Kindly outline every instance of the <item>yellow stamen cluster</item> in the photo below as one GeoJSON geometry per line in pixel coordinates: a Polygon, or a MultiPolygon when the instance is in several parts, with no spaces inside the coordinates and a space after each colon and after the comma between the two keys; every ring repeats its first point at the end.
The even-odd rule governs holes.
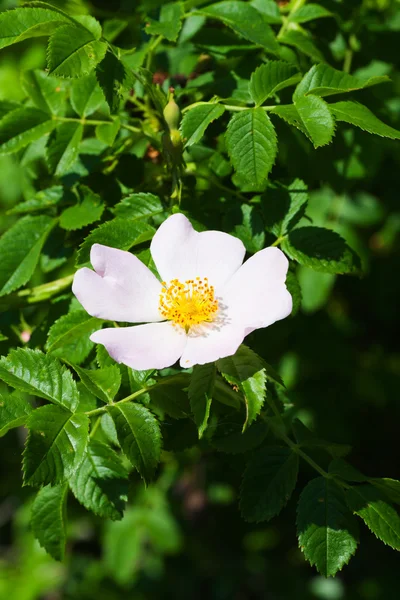
{"type": "Polygon", "coordinates": [[[218,302],[214,295],[214,287],[209,285],[207,278],[196,277],[194,280],[188,280],[182,283],[177,279],[171,280],[170,284],[167,288],[166,282],[162,282],[163,289],[160,295],[160,312],[165,319],[170,320],[182,327],[188,332],[191,327],[204,322],[209,322],[213,321],[218,310],[218,302]]]}

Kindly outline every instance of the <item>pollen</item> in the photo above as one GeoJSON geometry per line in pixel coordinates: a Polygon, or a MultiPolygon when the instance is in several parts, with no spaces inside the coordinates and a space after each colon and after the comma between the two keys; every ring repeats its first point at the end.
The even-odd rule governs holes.
{"type": "Polygon", "coordinates": [[[212,322],[216,316],[218,309],[218,300],[215,298],[214,287],[210,285],[207,278],[197,277],[194,279],[187,280],[183,283],[176,279],[171,280],[169,286],[164,282],[162,282],[163,289],[160,295],[160,302],[159,307],[161,314],[165,319],[170,320],[183,328],[188,332],[191,327],[198,325],[204,322],[212,322]]]}

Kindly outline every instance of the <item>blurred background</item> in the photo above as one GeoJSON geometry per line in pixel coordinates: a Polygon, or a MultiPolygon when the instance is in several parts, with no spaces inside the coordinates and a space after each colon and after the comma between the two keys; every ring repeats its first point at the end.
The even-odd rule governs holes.
{"type": "MultiPolygon", "coordinates": [[[[246,524],[240,517],[236,499],[246,458],[217,452],[205,442],[196,443],[196,432],[183,435],[172,421],[164,426],[165,448],[160,478],[145,491],[134,474],[131,483],[131,504],[123,521],[106,523],[85,511],[72,497],[68,505],[69,526],[66,562],[56,563],[39,547],[28,526],[33,493],[22,486],[20,463],[25,430],[14,430],[0,440],[0,600],[111,600],[186,599],[229,600],[398,600],[400,556],[379,541],[362,525],[360,548],[350,563],[335,579],[323,579],[305,561],[297,546],[295,516],[298,489],[279,517],[266,524],[246,524]]],[[[289,389],[288,397],[299,417],[321,437],[353,446],[348,461],[370,476],[400,477],[400,453],[398,426],[400,419],[400,351],[399,347],[400,317],[399,191],[400,185],[400,144],[342,126],[332,145],[317,151],[279,122],[280,156],[272,177],[301,177],[311,189],[308,216],[315,224],[335,228],[362,257],[365,275],[362,279],[321,274],[302,267],[297,270],[303,297],[298,315],[249,336],[248,344],[278,369],[289,389]]],[[[400,128],[400,3],[395,0],[353,0],[349,2],[321,2],[342,14],[341,30],[333,20],[319,20],[313,32],[334,66],[342,65],[350,38],[352,73],[390,76],[392,82],[360,93],[357,97],[388,124],[400,128]]],[[[20,101],[26,97],[20,83],[21,71],[45,66],[45,41],[39,38],[3,50],[0,55],[0,99],[20,101]]],[[[16,219],[6,211],[31,195],[33,180],[30,163],[12,155],[0,157],[0,229],[3,233],[16,219]]],[[[208,184],[208,154],[202,168],[200,154],[196,158],[204,181],[198,182],[196,206],[188,192],[183,205],[207,225],[222,225],[228,232],[235,227],[235,210],[212,213],[212,206],[222,194],[208,184]]],[[[112,1],[81,3],[96,17],[131,14],[139,3],[141,12],[156,10],[161,2],[112,1]]],[[[187,78],[191,54],[197,51],[190,43],[184,59],[176,53],[157,53],[155,69],[187,78]]],[[[299,490],[314,475],[308,465],[302,465],[299,490]]],[[[0,11],[18,5],[14,0],[0,0],[0,11]]],[[[144,181],[151,176],[151,163],[141,175],[144,181]]],[[[315,457],[324,465],[329,458],[315,451],[315,457]]],[[[53,2],[62,8],[66,2],[53,2]]]]}

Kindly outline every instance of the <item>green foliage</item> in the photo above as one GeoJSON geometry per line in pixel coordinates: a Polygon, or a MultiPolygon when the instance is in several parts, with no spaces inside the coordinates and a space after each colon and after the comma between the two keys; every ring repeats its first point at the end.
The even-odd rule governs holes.
{"type": "Polygon", "coordinates": [[[72,19],[60,11],[53,9],[53,7],[43,4],[47,8],[41,7],[25,7],[1,13],[0,16],[0,49],[5,47],[32,37],[51,35],[59,26],[65,23],[70,23],[72,19]]]}
{"type": "Polygon", "coordinates": [[[83,506],[97,515],[115,520],[122,518],[122,513],[126,503],[128,490],[127,473],[118,455],[107,445],[97,441],[91,440],[84,452],[81,462],[75,472],[69,479],[69,484],[75,497],[83,506]]]}
{"type": "Polygon", "coordinates": [[[84,369],[75,365],[72,366],[79,376],[82,382],[93,395],[106,403],[110,403],[112,402],[120,387],[121,383],[121,374],[118,366],[114,365],[95,370],[84,369]]]}
{"type": "Polygon", "coordinates": [[[135,193],[126,197],[114,207],[113,212],[115,216],[134,220],[139,219],[146,219],[162,212],[163,208],[158,196],[148,193],[135,193]]]}
{"type": "Polygon", "coordinates": [[[317,96],[301,96],[296,100],[295,105],[300,120],[308,136],[312,142],[315,148],[326,145],[331,142],[334,134],[335,124],[327,103],[317,96]]]}
{"type": "Polygon", "coordinates": [[[45,216],[26,216],[15,223],[0,239],[0,253],[2,257],[0,265],[0,295],[5,295],[19,288],[28,282],[32,275],[37,265],[41,251],[48,235],[55,225],[55,220],[45,216]]]}
{"type": "Polygon", "coordinates": [[[44,135],[49,133],[56,127],[56,121],[51,118],[50,114],[34,107],[23,107],[10,111],[0,122],[0,154],[16,152],[33,142],[39,139],[44,135]]]}
{"type": "Polygon", "coordinates": [[[29,415],[32,411],[32,407],[29,402],[17,394],[14,393],[7,396],[0,395],[0,437],[4,436],[10,429],[24,425],[29,415]]]}
{"type": "Polygon", "coordinates": [[[57,560],[63,560],[65,554],[66,532],[66,511],[65,509],[68,487],[67,483],[62,485],[50,486],[43,487],[38,493],[32,506],[32,516],[31,521],[32,529],[41,546],[45,548],[50,555],[57,560]]]}
{"type": "Polygon", "coordinates": [[[185,114],[182,121],[180,129],[182,137],[187,147],[198,143],[203,136],[207,128],[214,120],[220,118],[225,111],[225,108],[218,104],[211,104],[198,105],[185,114]]]}
{"type": "Polygon", "coordinates": [[[82,186],[80,189],[81,194],[80,202],[73,206],[67,208],[60,214],[60,227],[68,231],[80,229],[101,219],[105,207],[99,195],[92,192],[89,188],[82,186]]]}
{"type": "Polygon", "coordinates": [[[77,79],[72,83],[70,99],[71,104],[75,112],[82,118],[88,117],[98,109],[104,101],[104,97],[95,75],[93,72],[88,75],[77,79]]]}
{"type": "Polygon", "coordinates": [[[57,319],[51,327],[49,331],[46,343],[46,349],[48,353],[61,358],[63,357],[70,362],[79,364],[85,360],[90,352],[94,345],[89,338],[92,333],[100,328],[102,321],[91,316],[82,310],[75,310],[57,319]]]}
{"type": "Polygon", "coordinates": [[[47,149],[47,160],[51,171],[57,176],[61,176],[67,173],[71,168],[77,159],[79,151],[79,145],[81,141],[83,133],[83,126],[79,123],[66,122],[61,125],[49,139],[49,143],[47,149]]]}
{"type": "Polygon", "coordinates": [[[259,106],[263,104],[267,98],[274,96],[277,92],[298,82],[300,75],[296,72],[296,68],[283,61],[271,61],[258,67],[251,76],[249,88],[251,96],[256,105],[259,106]]]}
{"type": "Polygon", "coordinates": [[[382,122],[367,108],[361,104],[350,101],[343,101],[330,105],[330,109],[336,120],[351,124],[369,133],[383,137],[387,137],[391,139],[400,139],[400,132],[382,122]]]}
{"type": "Polygon", "coordinates": [[[277,140],[274,128],[267,114],[260,107],[239,112],[231,118],[226,134],[226,144],[233,165],[239,176],[254,184],[258,189],[262,186],[275,161],[277,150],[277,140]]]}
{"type": "Polygon", "coordinates": [[[153,35],[159,35],[164,37],[170,41],[176,41],[182,25],[182,19],[184,15],[184,6],[183,2],[175,2],[167,4],[161,6],[159,22],[149,18],[146,27],[146,33],[153,35]]]}
{"type": "Polygon", "coordinates": [[[298,506],[297,523],[297,528],[300,548],[311,565],[315,565],[318,571],[326,577],[333,576],[346,565],[356,550],[358,542],[358,530],[357,523],[347,507],[344,494],[340,487],[333,481],[323,477],[319,477],[309,482],[301,494],[298,506]]]}
{"type": "Polygon", "coordinates": [[[304,23],[316,19],[333,16],[331,12],[322,6],[317,4],[310,3],[302,6],[289,15],[289,20],[294,23],[304,23]]]}
{"type": "Polygon", "coordinates": [[[210,412],[211,404],[215,382],[216,372],[215,365],[212,363],[204,365],[198,365],[194,367],[193,373],[188,390],[190,404],[194,419],[199,432],[199,438],[201,438],[207,426],[210,412]]]}
{"type": "Polygon", "coordinates": [[[88,439],[88,429],[89,421],[86,415],[72,413],[59,406],[45,405],[32,412],[27,422],[29,432],[24,454],[23,465],[24,481],[26,485],[38,486],[62,482],[73,474],[83,458],[88,439]]]}
{"type": "Polygon", "coordinates": [[[266,447],[256,453],[247,466],[243,478],[240,502],[242,515],[247,521],[252,522],[268,521],[279,513],[288,501],[296,485],[298,470],[298,455],[289,448],[277,447],[266,447]]]}
{"type": "Polygon", "coordinates": [[[265,386],[267,377],[265,368],[260,358],[248,347],[242,345],[238,350],[234,356],[217,360],[217,367],[224,377],[230,384],[238,387],[244,396],[246,408],[246,419],[243,428],[243,432],[254,421],[261,410],[265,399],[266,391],[265,386]]]}
{"type": "Polygon", "coordinates": [[[131,404],[112,405],[108,410],[115,424],[119,441],[124,452],[134,466],[138,471],[145,482],[150,481],[153,477],[160,458],[161,446],[161,436],[158,422],[151,412],[145,407],[139,404],[131,404]]]}

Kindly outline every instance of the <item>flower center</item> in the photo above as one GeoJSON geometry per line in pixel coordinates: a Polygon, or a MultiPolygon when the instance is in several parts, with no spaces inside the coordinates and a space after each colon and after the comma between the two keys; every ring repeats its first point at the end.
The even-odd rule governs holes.
{"type": "Polygon", "coordinates": [[[218,302],[214,295],[214,287],[209,285],[207,278],[196,277],[196,280],[188,280],[182,283],[177,279],[171,280],[170,284],[167,288],[166,282],[162,282],[163,289],[160,295],[160,312],[164,318],[170,320],[184,328],[187,333],[192,326],[205,322],[209,322],[213,321],[218,310],[218,302]]]}

